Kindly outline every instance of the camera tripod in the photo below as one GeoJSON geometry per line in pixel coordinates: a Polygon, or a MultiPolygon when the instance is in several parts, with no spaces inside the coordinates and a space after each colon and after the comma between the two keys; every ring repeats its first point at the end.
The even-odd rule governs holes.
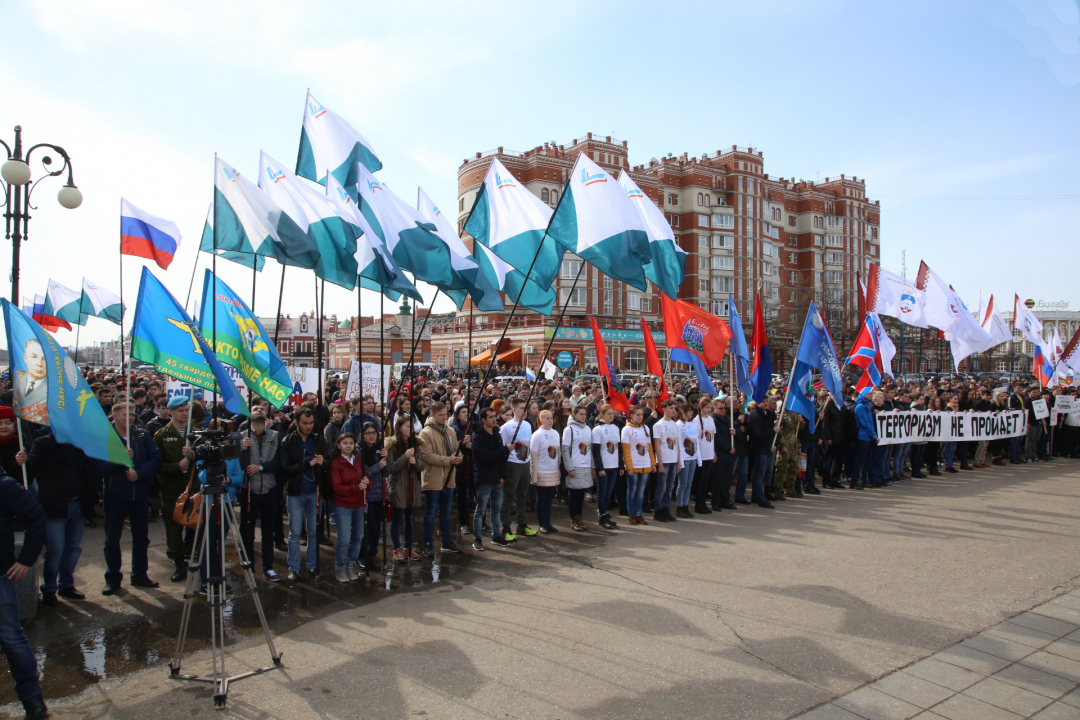
{"type": "Polygon", "coordinates": [[[183,608],[175,656],[169,666],[171,679],[213,683],[214,687],[214,704],[216,709],[224,709],[230,683],[277,668],[281,667],[281,654],[276,651],[271,633],[258,595],[251,563],[239,537],[240,530],[225,485],[204,485],[195,544],[189,561],[183,608]],[[225,669],[225,607],[228,601],[224,572],[225,564],[225,542],[227,527],[231,529],[245,584],[253,599],[273,664],[229,677],[225,669]],[[193,604],[201,585],[200,571],[205,562],[208,571],[207,584],[207,605],[211,611],[211,635],[213,659],[213,674],[207,677],[180,672],[193,604]],[[216,532],[218,539],[219,564],[217,568],[211,563],[211,540],[216,532]],[[215,569],[221,574],[210,575],[215,569]]]}

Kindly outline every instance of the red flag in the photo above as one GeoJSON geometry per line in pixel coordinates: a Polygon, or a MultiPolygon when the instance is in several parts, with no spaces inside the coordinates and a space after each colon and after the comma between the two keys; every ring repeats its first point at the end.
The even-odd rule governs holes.
{"type": "Polygon", "coordinates": [[[597,360],[601,375],[607,380],[607,401],[615,410],[630,415],[630,410],[629,402],[623,393],[616,374],[612,365],[595,319],[590,317],[597,360]]]}
{"type": "Polygon", "coordinates": [[[653,375],[658,376],[660,385],[659,390],[659,396],[657,400],[658,405],[670,397],[664,376],[663,369],[660,361],[655,343],[650,330],[643,316],[641,320],[645,346],[648,372],[653,375]]]}
{"type": "MultiPolygon", "coordinates": [[[[722,319],[697,306],[683,300],[672,300],[661,293],[662,313],[665,325],[666,346],[671,350],[684,350],[695,354],[702,359],[706,368],[715,367],[723,361],[731,336],[731,331],[726,322],[722,319]]],[[[674,355],[674,362],[687,362],[674,355]]]]}

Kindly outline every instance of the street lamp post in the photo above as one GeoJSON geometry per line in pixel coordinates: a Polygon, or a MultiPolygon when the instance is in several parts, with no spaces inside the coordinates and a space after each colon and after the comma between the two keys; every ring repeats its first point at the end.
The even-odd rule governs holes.
{"type": "Polygon", "coordinates": [[[75,209],[81,205],[83,198],[81,191],[74,185],[70,158],[64,149],[52,144],[40,143],[29,148],[24,155],[22,148],[21,126],[15,126],[14,149],[1,139],[0,143],[7,152],[7,159],[0,167],[0,188],[3,192],[4,214],[6,229],[5,238],[12,241],[13,247],[11,279],[12,287],[10,301],[19,306],[20,250],[21,242],[27,239],[30,210],[35,209],[30,203],[31,193],[43,179],[60,175],[66,170],[68,175],[67,182],[58,193],[57,198],[60,205],[68,209],[75,209]],[[40,159],[45,174],[33,182],[30,164],[31,155],[40,148],[51,150],[63,159],[63,165],[54,171],[49,168],[53,161],[52,155],[46,154],[40,159]]]}

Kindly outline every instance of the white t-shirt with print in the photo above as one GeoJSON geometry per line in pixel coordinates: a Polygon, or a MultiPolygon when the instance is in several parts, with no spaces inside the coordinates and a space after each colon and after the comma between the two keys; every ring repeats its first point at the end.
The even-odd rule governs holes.
{"type": "Polygon", "coordinates": [[[509,462],[520,464],[526,464],[530,462],[529,454],[532,429],[528,422],[522,421],[520,430],[517,430],[519,423],[512,420],[501,426],[500,433],[503,445],[509,444],[516,431],[515,448],[510,451],[509,462]]]}
{"type": "Polygon", "coordinates": [[[681,437],[681,430],[677,422],[665,418],[657,422],[653,427],[654,440],[659,441],[661,450],[658,460],[664,464],[675,463],[679,462],[681,437]]]}
{"type": "Polygon", "coordinates": [[[623,429],[621,435],[621,441],[629,446],[632,463],[632,468],[627,468],[627,471],[646,469],[652,467],[651,457],[648,449],[652,442],[649,429],[644,425],[636,427],[628,423],[623,429]]]}
{"type": "Polygon", "coordinates": [[[546,430],[542,428],[532,434],[530,448],[537,460],[537,471],[541,473],[555,473],[560,471],[561,449],[561,439],[558,431],[551,429],[546,430]]]}
{"type": "Polygon", "coordinates": [[[700,464],[700,437],[696,421],[686,422],[681,420],[677,423],[680,429],[680,440],[682,444],[682,467],[700,464]]]}
{"type": "Polygon", "coordinates": [[[604,469],[617,469],[619,465],[620,441],[620,435],[618,427],[613,424],[596,424],[592,431],[592,444],[599,446],[602,464],[604,469]]]}
{"type": "Polygon", "coordinates": [[[703,463],[708,461],[715,460],[715,453],[714,438],[716,433],[714,421],[710,415],[705,417],[699,416],[694,420],[698,429],[700,438],[700,449],[699,458],[703,463]]]}

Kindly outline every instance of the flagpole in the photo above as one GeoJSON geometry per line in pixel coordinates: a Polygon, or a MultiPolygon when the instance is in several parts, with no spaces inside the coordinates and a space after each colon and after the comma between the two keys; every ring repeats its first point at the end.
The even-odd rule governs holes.
{"type": "MultiPolygon", "coordinates": [[[[123,314],[121,312],[120,333],[121,371],[125,374],[127,395],[125,402],[130,403],[130,374],[126,368],[126,359],[124,345],[124,337],[123,314]]],[[[122,248],[123,244],[121,227],[121,234],[119,260],[119,268],[120,290],[121,308],[125,307],[123,300],[123,253],[122,248]]],[[[131,444],[130,439],[130,404],[129,406],[129,411],[125,413],[128,418],[126,436],[127,449],[130,451],[131,444]]],[[[121,201],[121,218],[123,210],[122,199],[121,201]]],[[[21,443],[21,428],[20,430],[20,445],[21,443]]]]}
{"type": "Polygon", "coordinates": [[[282,264],[282,273],[279,290],[279,297],[277,307],[277,315],[275,321],[275,330],[274,343],[277,348],[281,325],[280,319],[281,317],[281,312],[283,292],[284,286],[286,265],[282,264]]]}
{"type": "Polygon", "coordinates": [[[379,367],[380,381],[380,404],[382,408],[382,415],[379,419],[380,426],[379,430],[383,435],[385,432],[385,423],[386,409],[385,404],[386,384],[384,381],[384,365],[385,361],[384,354],[384,298],[385,287],[382,293],[380,291],[380,316],[379,320],[380,338],[379,346],[380,350],[380,363],[379,367]]]}
{"type": "Polygon", "coordinates": [[[184,308],[186,310],[190,306],[191,292],[192,294],[194,280],[196,275],[199,256],[199,253],[197,249],[190,281],[189,282],[189,288],[184,308]]]}
{"type": "MultiPolygon", "coordinates": [[[[74,361],[77,369],[78,363],[79,343],[79,339],[81,331],[81,325],[78,325],[76,341],[75,348],[75,354],[74,361]]],[[[81,320],[81,314],[80,317],[81,320]]]]}
{"type": "MultiPolygon", "coordinates": [[[[781,424],[785,413],[789,391],[794,374],[795,363],[793,362],[787,381],[786,380],[783,396],[783,400],[780,413],[777,420],[777,426],[781,424]]],[[[801,346],[805,333],[800,336],[800,341],[796,348],[795,361],[797,363],[799,354],[801,350],[801,346]]],[[[779,430],[774,433],[771,450],[775,448],[779,430]]]]}
{"type": "MultiPolygon", "coordinates": [[[[569,302],[573,295],[579,280],[585,269],[586,262],[582,259],[576,276],[564,303],[546,350],[543,355],[541,360],[541,364],[530,387],[530,391],[525,401],[526,415],[528,410],[529,405],[537,387],[540,379],[544,375],[541,371],[543,366],[543,362],[548,356],[554,343],[568,307],[569,302]]],[[[510,442],[511,444],[515,442],[522,423],[519,423],[510,442]]]]}
{"type": "MultiPolygon", "coordinates": [[[[213,204],[214,224],[212,236],[213,245],[212,262],[212,294],[211,298],[212,320],[212,351],[216,358],[218,345],[216,334],[217,281],[216,269],[217,249],[217,229],[219,224],[216,212],[216,202],[217,192],[215,192],[213,204]]],[[[213,404],[211,407],[211,421],[213,420],[217,401],[217,384],[215,381],[215,391],[213,395],[213,404]]],[[[215,152],[215,187],[216,181],[217,154],[215,152]]],[[[192,403],[194,400],[194,396],[192,396],[192,403]]]]}
{"type": "Polygon", "coordinates": [[[470,296],[469,300],[470,304],[469,325],[468,343],[465,355],[465,372],[467,381],[466,406],[471,420],[472,409],[471,402],[471,365],[473,332],[473,316],[475,304],[470,296]]]}
{"type": "MultiPolygon", "coordinates": [[[[357,355],[357,361],[359,365],[358,372],[358,395],[363,396],[362,373],[362,344],[361,329],[362,325],[361,316],[361,288],[358,276],[357,281],[357,307],[358,311],[357,320],[357,338],[358,342],[357,355]]],[[[363,412],[361,403],[361,413],[363,412]]]]}
{"type": "MultiPolygon", "coordinates": [[[[414,364],[414,357],[417,346],[421,339],[431,314],[430,309],[425,317],[424,322],[418,335],[415,332],[415,324],[416,320],[415,307],[415,300],[413,300],[413,319],[410,331],[414,335],[409,360],[406,366],[403,370],[402,381],[403,385],[410,369],[414,364]]],[[[436,292],[431,301],[433,305],[440,291],[437,287],[436,292]]],[[[410,395],[410,401],[413,399],[410,395]]]]}

